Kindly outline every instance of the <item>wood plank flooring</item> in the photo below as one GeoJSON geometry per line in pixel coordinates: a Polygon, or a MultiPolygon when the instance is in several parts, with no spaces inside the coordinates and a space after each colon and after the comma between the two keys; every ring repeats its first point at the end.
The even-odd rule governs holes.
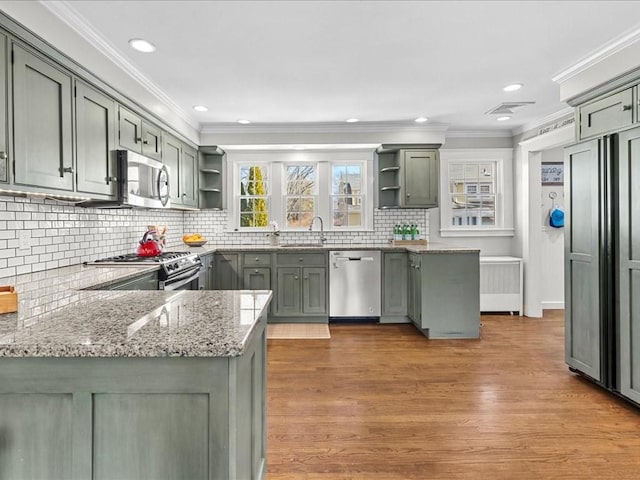
{"type": "Polygon", "coordinates": [[[428,341],[410,325],[331,325],[331,340],[268,340],[268,479],[344,480],[353,479],[640,479],[640,411],[568,371],[564,362],[562,311],[551,311],[544,319],[504,316],[483,316],[482,340],[428,341]]]}

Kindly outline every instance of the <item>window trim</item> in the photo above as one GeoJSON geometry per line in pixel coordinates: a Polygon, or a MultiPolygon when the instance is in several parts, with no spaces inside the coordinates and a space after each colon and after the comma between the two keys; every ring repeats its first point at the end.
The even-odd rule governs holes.
{"type": "Polygon", "coordinates": [[[324,221],[324,230],[330,232],[369,232],[374,230],[374,204],[373,151],[361,149],[337,150],[298,151],[286,150],[238,150],[227,152],[228,169],[231,188],[227,192],[228,207],[227,216],[227,231],[244,232],[268,232],[270,227],[240,227],[239,203],[240,166],[253,165],[267,166],[271,189],[268,194],[268,203],[269,223],[273,221],[278,223],[280,231],[294,233],[307,232],[307,227],[287,228],[285,211],[286,183],[286,167],[313,162],[316,166],[317,185],[316,190],[317,202],[315,214],[322,217],[324,221]],[[333,227],[331,200],[333,194],[331,180],[332,166],[339,164],[360,164],[362,169],[362,203],[363,225],[356,227],[333,227]]]}
{"type": "Polygon", "coordinates": [[[513,211],[513,148],[500,148],[498,149],[441,149],[440,154],[440,190],[441,194],[440,215],[440,237],[513,237],[515,233],[513,211]],[[452,210],[450,206],[450,197],[449,186],[450,182],[449,163],[480,163],[482,162],[495,162],[496,168],[496,187],[495,196],[496,224],[492,226],[464,225],[456,226],[451,225],[452,210]]]}

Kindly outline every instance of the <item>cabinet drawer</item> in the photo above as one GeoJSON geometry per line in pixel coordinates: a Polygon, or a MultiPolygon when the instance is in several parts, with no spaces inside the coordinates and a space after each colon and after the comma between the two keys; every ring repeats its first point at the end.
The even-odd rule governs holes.
{"type": "Polygon", "coordinates": [[[579,135],[581,139],[599,135],[603,133],[620,129],[633,123],[633,89],[629,88],[622,91],[579,107],[579,135]]]}
{"type": "Polygon", "coordinates": [[[267,253],[245,253],[243,256],[243,261],[245,266],[256,266],[271,265],[271,255],[267,253]]]}
{"type": "Polygon", "coordinates": [[[327,261],[327,257],[325,253],[306,253],[302,254],[276,254],[276,260],[278,265],[318,265],[322,266],[326,265],[327,261]]]}

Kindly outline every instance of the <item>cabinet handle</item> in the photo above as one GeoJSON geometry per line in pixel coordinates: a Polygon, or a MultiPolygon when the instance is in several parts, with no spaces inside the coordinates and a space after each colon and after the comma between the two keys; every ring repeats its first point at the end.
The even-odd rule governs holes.
{"type": "Polygon", "coordinates": [[[208,270],[212,270],[213,266],[214,265],[209,265],[208,268],[208,270]]]}
{"type": "Polygon", "coordinates": [[[622,111],[627,111],[632,109],[632,105],[623,105],[622,107],[622,111]]]}
{"type": "Polygon", "coordinates": [[[0,158],[1,160],[5,160],[8,159],[8,154],[5,152],[0,152],[0,158]]]}
{"type": "Polygon", "coordinates": [[[148,140],[144,139],[142,143],[146,145],[149,143],[148,140]]]}
{"type": "Polygon", "coordinates": [[[182,195],[183,198],[187,196],[186,192],[185,194],[184,192],[182,195]]]}
{"type": "Polygon", "coordinates": [[[74,173],[74,168],[72,167],[63,167],[62,170],[63,173],[74,173]]]}
{"type": "Polygon", "coordinates": [[[140,137],[136,137],[135,139],[135,143],[141,142],[142,138],[140,137]]]}
{"type": "Polygon", "coordinates": [[[113,176],[109,176],[111,177],[107,177],[107,183],[112,182],[116,182],[118,181],[117,177],[113,176]]]}

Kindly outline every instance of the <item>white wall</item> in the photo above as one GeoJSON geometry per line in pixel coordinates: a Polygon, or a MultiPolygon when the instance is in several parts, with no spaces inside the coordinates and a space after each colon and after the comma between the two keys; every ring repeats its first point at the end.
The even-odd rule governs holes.
{"type": "MultiPolygon", "coordinates": [[[[555,204],[564,209],[564,187],[541,185],[541,193],[542,217],[540,221],[542,231],[541,240],[541,263],[542,267],[541,274],[541,300],[543,309],[564,308],[564,229],[551,227],[549,223],[549,214],[554,202],[548,195],[552,192],[556,194],[555,204]]],[[[563,162],[563,147],[542,151],[542,162],[563,162]]]]}

